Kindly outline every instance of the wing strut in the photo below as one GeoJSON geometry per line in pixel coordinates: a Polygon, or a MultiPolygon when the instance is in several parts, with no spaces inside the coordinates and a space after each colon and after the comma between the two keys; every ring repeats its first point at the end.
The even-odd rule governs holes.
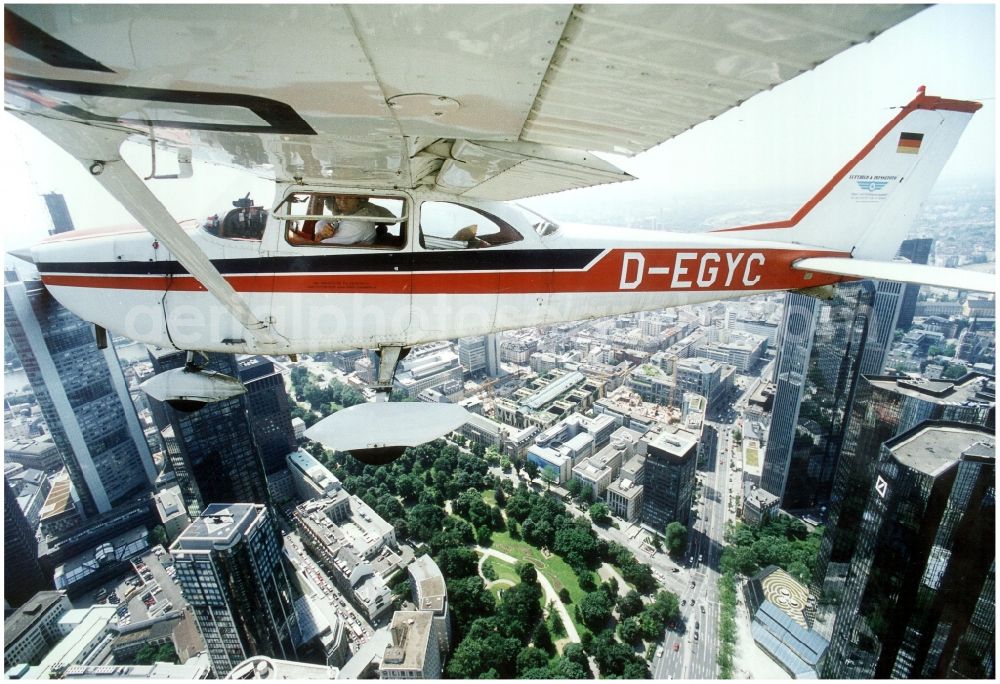
{"type": "Polygon", "coordinates": [[[85,165],[95,179],[113,196],[154,236],[167,248],[175,259],[208,290],[249,333],[248,345],[257,345],[262,352],[281,353],[288,344],[274,335],[266,323],[258,319],[243,299],[223,277],[201,249],[179,225],[159,200],[120,156],[119,147],[130,132],[35,116],[22,116],[25,120],[85,165]]]}

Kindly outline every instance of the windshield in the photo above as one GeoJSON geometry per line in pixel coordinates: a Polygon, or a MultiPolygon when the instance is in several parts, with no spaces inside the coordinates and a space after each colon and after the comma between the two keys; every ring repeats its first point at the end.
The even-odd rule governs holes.
{"type": "Polygon", "coordinates": [[[553,234],[559,230],[559,225],[526,206],[514,202],[514,206],[533,217],[532,226],[538,235],[542,237],[553,234]]]}

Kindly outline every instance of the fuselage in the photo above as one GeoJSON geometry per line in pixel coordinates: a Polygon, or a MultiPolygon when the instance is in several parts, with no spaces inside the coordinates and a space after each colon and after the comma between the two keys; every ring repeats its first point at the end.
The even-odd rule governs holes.
{"type": "Polygon", "coordinates": [[[281,188],[273,211],[256,210],[257,231],[221,229],[229,218],[181,224],[198,246],[275,337],[278,345],[262,345],[146,231],[139,227],[75,232],[56,236],[36,246],[32,254],[47,287],[60,302],[76,314],[111,331],[148,344],[188,350],[254,353],[294,353],[381,346],[410,346],[430,341],[738,297],[761,292],[815,287],[843,280],[840,276],[806,273],[790,268],[798,258],[839,254],[794,244],[741,238],[739,233],[679,233],[567,224],[558,226],[516,205],[413,192],[380,193],[371,201],[387,206],[398,219],[385,242],[361,246],[314,243],[294,238],[300,229],[312,231],[316,210],[295,209],[290,197],[300,204],[338,189],[281,188]]]}

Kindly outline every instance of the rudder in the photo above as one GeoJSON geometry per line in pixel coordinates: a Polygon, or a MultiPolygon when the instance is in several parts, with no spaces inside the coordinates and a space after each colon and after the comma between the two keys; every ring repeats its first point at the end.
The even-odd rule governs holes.
{"type": "Polygon", "coordinates": [[[931,188],[974,112],[981,108],[981,103],[928,96],[921,87],[915,99],[902,108],[896,116],[811,199],[789,220],[730,229],[717,232],[741,232],[740,237],[787,242],[832,249],[861,259],[888,260],[893,258],[931,188]]]}

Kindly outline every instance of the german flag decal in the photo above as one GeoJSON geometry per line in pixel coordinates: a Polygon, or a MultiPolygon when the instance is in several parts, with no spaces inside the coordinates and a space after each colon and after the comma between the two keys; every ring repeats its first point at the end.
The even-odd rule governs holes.
{"type": "Polygon", "coordinates": [[[923,133],[914,133],[902,132],[897,147],[897,153],[917,154],[922,143],[923,133]]]}

